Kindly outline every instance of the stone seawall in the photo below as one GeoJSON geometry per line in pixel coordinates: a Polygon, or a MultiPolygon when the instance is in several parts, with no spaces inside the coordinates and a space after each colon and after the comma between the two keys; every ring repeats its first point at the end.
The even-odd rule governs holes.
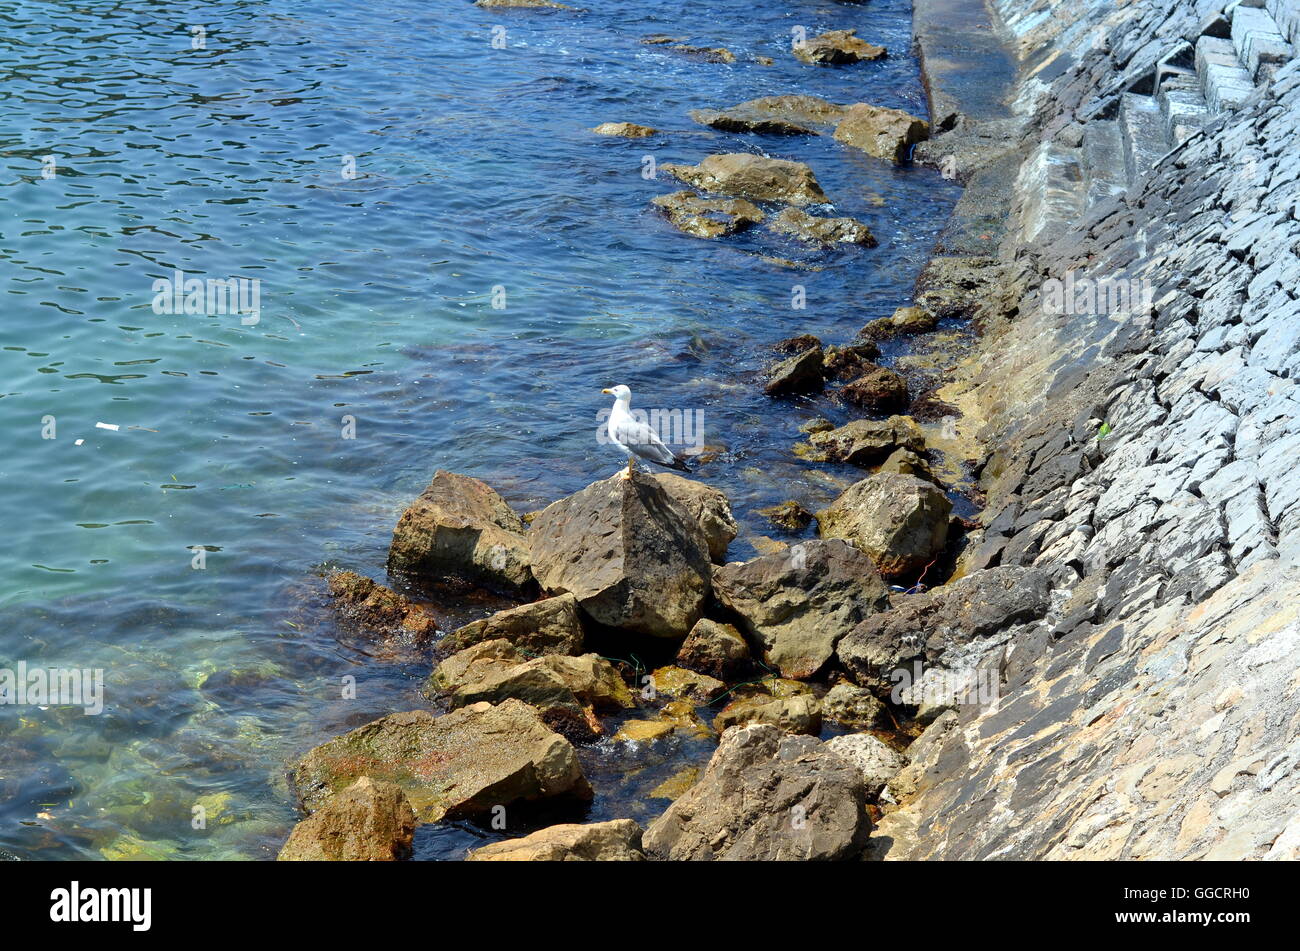
{"type": "Polygon", "coordinates": [[[909,751],[913,763],[889,787],[900,806],[883,817],[871,840],[876,858],[1300,858],[1300,481],[1300,134],[1300,0],[1250,0],[1242,4],[1156,0],[1119,7],[1102,0],[990,0],[917,0],[917,39],[929,73],[935,125],[947,131],[918,151],[919,160],[952,167],[969,189],[938,251],[960,276],[981,339],[942,398],[963,411],[955,426],[969,445],[987,502],[982,526],[962,557],[962,570],[1019,565],[1046,570],[1054,590],[1048,619],[994,637],[970,664],[1001,671],[998,701],[943,713],[909,751]],[[1001,81],[996,68],[977,92],[948,81],[963,59],[988,65],[984,15],[1016,65],[1000,109],[988,92],[1001,81]]]}

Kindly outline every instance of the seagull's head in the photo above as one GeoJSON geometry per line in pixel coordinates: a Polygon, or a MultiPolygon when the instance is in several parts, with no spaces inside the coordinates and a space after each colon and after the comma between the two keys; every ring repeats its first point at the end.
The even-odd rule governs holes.
{"type": "Polygon", "coordinates": [[[631,393],[629,388],[625,385],[618,385],[611,388],[606,388],[601,391],[605,394],[614,395],[616,399],[626,402],[630,402],[631,393]]]}

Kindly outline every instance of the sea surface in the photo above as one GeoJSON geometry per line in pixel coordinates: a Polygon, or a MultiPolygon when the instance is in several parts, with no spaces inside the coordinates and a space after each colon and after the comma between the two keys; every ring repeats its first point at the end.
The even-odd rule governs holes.
{"type": "MultiPolygon", "coordinates": [[[[0,276],[5,294],[0,347],[0,666],[103,670],[103,713],[64,706],[0,706],[0,858],[272,858],[296,818],[283,767],[311,745],[394,710],[418,708],[428,657],[380,658],[335,626],[321,599],[321,568],[344,567],[381,579],[393,522],[439,467],[485,478],[524,513],[615,472],[624,460],[596,438],[607,386],[629,384],[634,406],[701,413],[708,452],[696,475],[728,492],[742,528],[730,557],[747,558],[771,528],[755,510],[793,497],[815,508],[853,475],[793,457],[801,422],[842,412],[827,401],[774,402],[761,395],[761,373],[777,340],[802,332],[845,343],[862,324],[902,306],[958,190],[930,169],[891,166],[831,140],[720,134],[692,122],[686,112],[787,92],[925,111],[906,1],[662,4],[601,0],[582,13],[477,8],[466,0],[188,2],[0,2],[0,276]],[[812,252],[760,231],[711,243],[675,232],[647,203],[682,186],[646,167],[749,150],[809,162],[838,213],[866,221],[881,245],[812,252]],[[788,51],[793,29],[850,28],[891,50],[887,60],[839,68],[803,65],[788,51]],[[258,315],[187,313],[162,286],[182,278],[257,281],[258,315]],[[656,32],[734,51],[735,64],[708,63],[639,40],[656,32]],[[603,121],[635,121],[664,131],[646,140],[599,137],[589,130],[603,121]]],[[[645,791],[711,750],[697,740],[637,751],[605,741],[581,752],[599,792],[589,816],[651,818],[668,805],[645,791]]],[[[465,824],[421,829],[417,857],[454,858],[495,833],[465,824]]],[[[484,614],[481,602],[439,605],[452,621],[484,614]]]]}

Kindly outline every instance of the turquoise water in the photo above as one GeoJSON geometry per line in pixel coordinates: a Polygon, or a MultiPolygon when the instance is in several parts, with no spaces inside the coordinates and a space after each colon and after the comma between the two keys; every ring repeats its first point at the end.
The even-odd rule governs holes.
{"type": "MultiPolygon", "coordinates": [[[[330,563],[379,577],[395,517],[439,466],[483,477],[524,512],[613,472],[622,460],[595,439],[603,387],[627,382],[637,405],[701,410],[715,458],[698,472],[731,495],[743,528],[731,557],[753,555],[747,537],[771,531],[753,509],[792,497],[828,500],[834,485],[788,453],[801,421],[836,409],[820,401],[773,405],[756,382],[774,340],[809,331],[833,342],[902,304],[957,190],[931,170],[891,167],[831,141],[723,135],[693,124],[685,112],[791,91],[925,111],[905,1],[799,2],[768,9],[730,0],[680,11],[629,0],[579,14],[480,9],[466,2],[0,3],[0,46],[7,69],[0,119],[8,143],[0,171],[0,269],[6,294],[0,366],[1,481],[0,664],[104,669],[105,712],[0,706],[0,855],[23,857],[271,857],[296,817],[282,780],[285,761],[322,739],[399,708],[417,708],[426,658],[374,659],[335,628],[321,606],[318,567],[330,563]],[[810,162],[837,212],[868,222],[881,246],[811,253],[759,232],[715,244],[678,234],[648,209],[648,199],[680,186],[642,177],[643,158],[692,164],[713,151],[756,151],[810,162]],[[180,270],[192,277],[258,279],[261,318],[156,312],[154,282],[180,270]],[[791,27],[850,28],[892,50],[889,60],[839,69],[804,66],[787,52],[791,27]],[[734,50],[737,64],[707,64],[637,41],[655,32],[734,50]],[[666,130],[650,140],[607,139],[588,131],[601,121],[631,121],[666,130]],[[795,257],[817,270],[788,269],[761,257],[795,257]],[[789,307],[794,284],[806,287],[807,309],[789,307]],[[208,809],[207,829],[191,827],[196,802],[208,809]],[[344,676],[358,678],[357,699],[341,698],[344,676]],[[205,26],[205,48],[194,49],[193,25],[205,26]]],[[[450,857],[470,839],[436,829],[421,854],[450,857]]],[[[591,748],[592,770],[620,776],[622,752],[591,748]]],[[[483,611],[481,605],[439,604],[451,622],[483,611]]],[[[617,793],[598,797],[593,814],[620,813],[617,793]]]]}

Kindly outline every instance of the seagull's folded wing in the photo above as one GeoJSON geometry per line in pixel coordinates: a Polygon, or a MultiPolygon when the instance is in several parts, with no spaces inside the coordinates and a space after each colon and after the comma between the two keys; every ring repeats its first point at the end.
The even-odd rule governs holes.
{"type": "Polygon", "coordinates": [[[664,445],[650,426],[645,423],[630,418],[616,427],[615,438],[634,454],[642,458],[667,466],[672,466],[675,460],[673,453],[664,445]]]}

